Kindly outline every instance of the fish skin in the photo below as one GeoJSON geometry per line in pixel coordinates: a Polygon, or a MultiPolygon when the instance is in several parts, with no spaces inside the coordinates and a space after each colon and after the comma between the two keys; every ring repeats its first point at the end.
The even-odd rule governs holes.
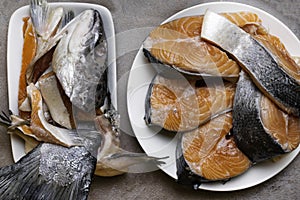
{"type": "Polygon", "coordinates": [[[107,55],[107,43],[104,32],[102,20],[99,12],[91,9],[84,11],[73,19],[65,28],[64,35],[57,45],[52,60],[53,70],[56,74],[66,94],[70,99],[73,105],[85,111],[89,111],[95,108],[95,104],[103,104],[105,98],[107,94],[105,92],[101,94],[99,100],[98,99],[99,95],[96,94],[98,90],[105,91],[107,90],[106,75],[107,77],[107,67],[106,63],[107,55]],[[94,102],[97,95],[97,101],[101,102],[94,102]]]}
{"type": "Polygon", "coordinates": [[[240,65],[249,75],[259,89],[276,104],[282,109],[288,113],[296,116],[300,116],[300,96],[299,89],[300,87],[296,80],[291,77],[282,70],[269,51],[257,41],[251,37],[251,35],[247,33],[223,17],[210,11],[207,11],[204,20],[201,34],[201,38],[209,41],[219,46],[232,55],[238,61],[240,65]]]}
{"type": "Polygon", "coordinates": [[[96,158],[91,155],[85,147],[74,147],[68,148],[57,145],[46,143],[42,143],[21,159],[15,164],[1,168],[0,171],[0,199],[11,200],[27,199],[34,200],[42,199],[49,200],[75,200],[87,199],[92,178],[96,163],[96,158]]]}
{"type": "Polygon", "coordinates": [[[236,94],[235,95],[233,109],[233,126],[232,133],[237,145],[242,152],[254,163],[256,163],[273,157],[281,154],[285,153],[281,147],[274,139],[270,134],[266,133],[261,120],[260,109],[260,101],[262,97],[262,94],[253,83],[247,75],[244,72],[240,74],[240,78],[237,84],[236,94]]]}
{"type": "MultiPolygon", "coordinates": [[[[88,129],[80,129],[72,130],[74,133],[80,135],[82,140],[83,145],[70,147],[64,147],[60,145],[48,143],[41,143],[35,148],[23,157],[16,163],[5,167],[0,168],[0,199],[14,200],[23,199],[34,200],[45,199],[50,200],[59,199],[63,200],[67,199],[71,200],[76,199],[87,199],[90,186],[95,169],[97,160],[97,152],[102,143],[101,132],[103,130],[98,130],[88,122],[88,129]]],[[[11,129],[12,125],[13,125],[11,119],[3,113],[0,116],[0,125],[7,127],[9,131],[19,131],[19,129],[11,129]]],[[[87,127],[81,122],[80,123],[83,127],[87,127]]],[[[94,122],[95,124],[97,121],[97,117],[94,122]]]]}
{"type": "Polygon", "coordinates": [[[296,80],[299,85],[300,83],[300,65],[296,63],[296,62],[289,53],[282,42],[281,42],[279,38],[275,36],[268,33],[264,34],[260,34],[254,35],[254,38],[260,42],[270,51],[284,71],[296,80]]]}

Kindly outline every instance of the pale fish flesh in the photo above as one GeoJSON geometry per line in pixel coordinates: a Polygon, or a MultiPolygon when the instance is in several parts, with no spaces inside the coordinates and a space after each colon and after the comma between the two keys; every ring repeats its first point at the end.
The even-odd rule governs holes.
{"type": "Polygon", "coordinates": [[[70,129],[74,128],[74,124],[71,110],[71,106],[69,100],[66,96],[62,90],[54,73],[53,72],[49,72],[41,77],[38,82],[41,94],[50,112],[51,116],[51,117],[55,122],[64,127],[70,129]]]}

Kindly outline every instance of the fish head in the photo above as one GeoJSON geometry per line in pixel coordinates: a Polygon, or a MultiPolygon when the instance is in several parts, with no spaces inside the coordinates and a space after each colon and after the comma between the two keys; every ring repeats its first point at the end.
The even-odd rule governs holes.
{"type": "Polygon", "coordinates": [[[84,11],[76,17],[68,24],[65,27],[63,31],[65,35],[61,39],[55,50],[52,62],[54,71],[63,88],[73,105],[83,110],[90,111],[94,108],[97,103],[97,92],[99,89],[99,84],[101,87],[101,95],[104,98],[101,98],[102,105],[107,94],[106,91],[106,74],[105,72],[107,67],[106,63],[107,57],[107,44],[103,28],[101,17],[99,12],[95,10],[90,9],[84,11]]]}
{"type": "Polygon", "coordinates": [[[69,38],[68,48],[73,54],[77,54],[78,55],[83,54],[87,55],[90,51],[94,49],[98,41],[100,36],[102,33],[100,26],[100,14],[94,10],[85,10],[79,17],[75,19],[76,23],[76,25],[72,31],[70,39],[69,38]]]}

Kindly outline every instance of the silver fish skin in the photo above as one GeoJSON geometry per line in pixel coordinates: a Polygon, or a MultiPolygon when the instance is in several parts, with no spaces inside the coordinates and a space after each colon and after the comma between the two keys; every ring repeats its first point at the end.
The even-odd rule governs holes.
{"type": "Polygon", "coordinates": [[[276,140],[273,136],[266,132],[262,123],[261,114],[260,102],[263,95],[254,84],[246,73],[242,71],[238,82],[233,106],[233,124],[232,133],[238,147],[253,163],[256,163],[273,157],[281,154],[285,153],[280,144],[276,140]]]}
{"type": "Polygon", "coordinates": [[[106,96],[106,77],[107,67],[106,63],[107,57],[107,43],[103,29],[103,25],[100,14],[98,11],[90,9],[84,11],[73,19],[70,23],[66,25],[62,31],[63,35],[58,44],[53,55],[52,64],[53,69],[63,88],[66,94],[70,99],[73,105],[85,111],[89,111],[95,108],[95,103],[103,104],[104,100],[103,96],[106,96]],[[102,91],[100,101],[95,99],[99,90],[102,91]]]}
{"type": "MultiPolygon", "coordinates": [[[[11,200],[27,199],[34,200],[44,199],[47,200],[81,200],[87,199],[90,186],[97,162],[96,155],[101,143],[101,134],[93,128],[83,130],[73,130],[75,135],[79,131],[85,146],[75,146],[68,148],[55,144],[45,143],[41,143],[35,148],[23,157],[16,163],[12,165],[0,168],[0,199],[11,200]]],[[[10,118],[2,113],[0,116],[0,125],[10,128],[11,124],[10,118]]],[[[14,129],[15,131],[19,131],[18,129],[14,129]]]]}
{"type": "Polygon", "coordinates": [[[288,113],[296,116],[300,116],[300,85],[291,77],[283,71],[270,52],[250,35],[223,17],[211,11],[207,11],[204,18],[201,35],[202,38],[220,47],[229,53],[238,61],[240,65],[250,76],[252,80],[261,91],[282,109],[288,113]]]}

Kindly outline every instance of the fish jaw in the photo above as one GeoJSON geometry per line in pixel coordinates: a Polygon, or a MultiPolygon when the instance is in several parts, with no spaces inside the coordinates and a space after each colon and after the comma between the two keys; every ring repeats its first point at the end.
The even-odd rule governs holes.
{"type": "Polygon", "coordinates": [[[94,10],[86,10],[72,20],[65,28],[65,36],[61,39],[56,48],[52,61],[53,65],[53,69],[57,76],[66,94],[75,106],[83,110],[91,110],[96,106],[95,97],[98,85],[103,76],[106,76],[105,69],[106,71],[107,44],[103,30],[103,26],[100,14],[94,10]]]}
{"type": "Polygon", "coordinates": [[[240,65],[249,75],[257,87],[279,107],[288,113],[296,116],[300,116],[300,95],[299,91],[300,85],[291,77],[282,70],[270,52],[249,34],[232,23],[223,17],[210,11],[207,11],[204,18],[201,35],[202,38],[222,48],[234,57],[238,61],[240,65]]]}

